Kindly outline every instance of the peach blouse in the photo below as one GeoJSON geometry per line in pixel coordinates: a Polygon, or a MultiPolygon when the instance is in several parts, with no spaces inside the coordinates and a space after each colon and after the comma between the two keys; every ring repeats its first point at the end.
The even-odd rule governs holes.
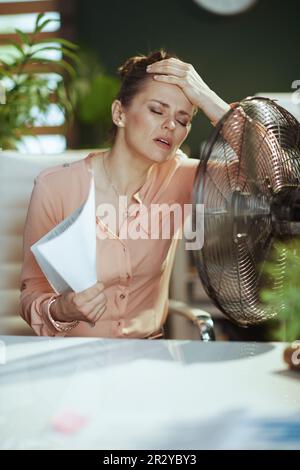
{"type": "MultiPolygon", "coordinates": [[[[39,239],[85,202],[90,187],[91,169],[91,158],[96,154],[90,154],[82,160],[65,165],[60,165],[44,170],[37,176],[32,193],[25,225],[23,249],[23,264],[21,276],[21,315],[31,326],[37,335],[62,336],[81,336],[146,338],[158,331],[165,322],[168,310],[168,290],[174,252],[179,238],[175,236],[178,227],[174,229],[171,238],[153,238],[123,239],[115,234],[103,223],[96,210],[95,219],[97,239],[97,278],[103,282],[108,301],[106,310],[93,329],[87,322],[81,322],[69,332],[59,333],[51,323],[47,314],[48,302],[55,293],[40,269],[30,249],[31,245],[39,239]]],[[[180,149],[172,160],[162,163],[155,163],[145,183],[133,197],[138,202],[134,206],[134,210],[128,212],[128,218],[143,227],[143,206],[148,208],[152,204],[167,204],[178,203],[182,206],[191,203],[194,177],[199,160],[188,158],[180,149]]],[[[102,158],[103,152],[99,151],[98,158],[102,158]]]]}

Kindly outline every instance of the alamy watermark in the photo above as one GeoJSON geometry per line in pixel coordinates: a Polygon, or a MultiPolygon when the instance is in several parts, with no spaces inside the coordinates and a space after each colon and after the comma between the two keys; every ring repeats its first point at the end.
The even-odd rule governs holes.
{"type": "Polygon", "coordinates": [[[185,246],[186,250],[198,250],[203,247],[204,239],[204,204],[190,204],[168,203],[152,204],[148,207],[143,204],[133,204],[128,206],[127,196],[119,196],[118,210],[114,205],[107,203],[100,204],[97,208],[97,237],[105,240],[108,236],[108,230],[116,234],[118,228],[119,238],[135,240],[140,239],[147,240],[170,239],[174,238],[176,239],[185,238],[186,241],[185,246]]]}
{"type": "Polygon", "coordinates": [[[293,104],[300,105],[300,80],[294,80],[292,83],[291,87],[295,90],[292,94],[291,101],[292,99],[293,104]]]}

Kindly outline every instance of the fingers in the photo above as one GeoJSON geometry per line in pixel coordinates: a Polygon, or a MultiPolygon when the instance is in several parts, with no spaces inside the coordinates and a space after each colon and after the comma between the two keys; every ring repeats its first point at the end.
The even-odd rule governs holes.
{"type": "Polygon", "coordinates": [[[96,296],[93,300],[84,304],[79,310],[82,315],[86,321],[96,322],[102,315],[106,309],[107,299],[106,295],[102,292],[96,296]]]}
{"type": "Polygon", "coordinates": [[[95,323],[100,319],[107,309],[107,305],[105,302],[94,307],[94,309],[87,315],[86,316],[86,321],[93,323],[95,323]]]}
{"type": "Polygon", "coordinates": [[[153,63],[148,66],[147,69],[154,67],[163,67],[170,66],[179,68],[182,70],[188,70],[193,67],[192,66],[191,64],[187,63],[175,58],[171,58],[167,59],[164,59],[153,63]]]}
{"type": "Polygon", "coordinates": [[[171,75],[175,75],[179,77],[184,78],[191,70],[193,68],[191,64],[185,63],[177,59],[167,59],[153,63],[147,67],[147,72],[152,73],[159,73],[171,75]]]}
{"type": "Polygon", "coordinates": [[[79,306],[88,302],[94,299],[99,293],[103,292],[104,288],[105,288],[103,283],[99,281],[98,282],[89,288],[76,294],[74,298],[74,302],[76,302],[79,306]]]}
{"type": "MultiPolygon", "coordinates": [[[[175,76],[167,75],[155,75],[154,74],[153,79],[158,82],[162,82],[172,84],[177,86],[182,89],[185,94],[186,80],[175,76]]],[[[193,103],[192,102],[186,94],[186,96],[193,105],[193,103]]]]}
{"type": "Polygon", "coordinates": [[[91,309],[86,306],[83,307],[82,310],[77,312],[76,319],[80,321],[84,321],[90,323],[92,325],[98,321],[105,312],[107,308],[107,302],[106,301],[100,303],[96,305],[91,309]]]}
{"type": "Polygon", "coordinates": [[[100,319],[107,309],[107,305],[103,305],[99,310],[94,317],[94,319],[93,320],[95,324],[99,319],[100,321],[100,319]]]}
{"type": "MultiPolygon", "coordinates": [[[[177,59],[167,59],[153,63],[147,67],[147,72],[153,74],[153,79],[159,82],[163,82],[176,85],[180,87],[183,91],[192,83],[195,72],[193,66],[190,64],[185,63],[177,59]]],[[[190,98],[187,96],[188,100],[190,98]]]]}
{"type": "Polygon", "coordinates": [[[96,296],[92,301],[88,302],[84,305],[84,309],[87,314],[94,312],[101,306],[104,305],[106,305],[107,301],[107,299],[106,295],[102,292],[96,296]]]}
{"type": "Polygon", "coordinates": [[[175,84],[179,86],[181,86],[184,84],[182,80],[179,77],[170,75],[154,75],[153,78],[154,80],[168,83],[175,84]]]}
{"type": "Polygon", "coordinates": [[[169,66],[158,66],[150,69],[148,72],[155,74],[159,74],[174,75],[180,78],[185,78],[187,75],[187,71],[181,69],[177,67],[169,66]]]}

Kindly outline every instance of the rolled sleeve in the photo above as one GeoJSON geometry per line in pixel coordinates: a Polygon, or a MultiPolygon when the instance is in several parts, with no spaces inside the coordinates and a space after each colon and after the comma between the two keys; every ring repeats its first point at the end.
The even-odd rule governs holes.
{"type": "Polygon", "coordinates": [[[46,179],[40,174],[35,180],[26,219],[23,240],[23,262],[20,280],[20,293],[21,315],[25,320],[33,329],[37,335],[43,335],[52,336],[59,335],[47,317],[47,305],[50,299],[55,293],[38,265],[30,248],[38,240],[54,227],[58,222],[55,215],[55,202],[47,186],[46,179]]]}

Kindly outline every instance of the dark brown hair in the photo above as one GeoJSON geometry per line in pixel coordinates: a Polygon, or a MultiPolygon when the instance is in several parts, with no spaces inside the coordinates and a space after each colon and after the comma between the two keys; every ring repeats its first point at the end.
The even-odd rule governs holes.
{"type": "MultiPolygon", "coordinates": [[[[120,89],[115,99],[120,101],[124,107],[128,107],[131,103],[136,94],[140,92],[146,80],[150,78],[149,74],[146,70],[147,66],[155,62],[171,58],[179,58],[174,54],[169,53],[163,49],[159,49],[159,50],[152,52],[147,55],[139,55],[128,58],[118,69],[118,73],[121,78],[121,84],[120,89]]],[[[108,135],[110,144],[114,142],[117,130],[117,126],[113,123],[108,135]]]]}

